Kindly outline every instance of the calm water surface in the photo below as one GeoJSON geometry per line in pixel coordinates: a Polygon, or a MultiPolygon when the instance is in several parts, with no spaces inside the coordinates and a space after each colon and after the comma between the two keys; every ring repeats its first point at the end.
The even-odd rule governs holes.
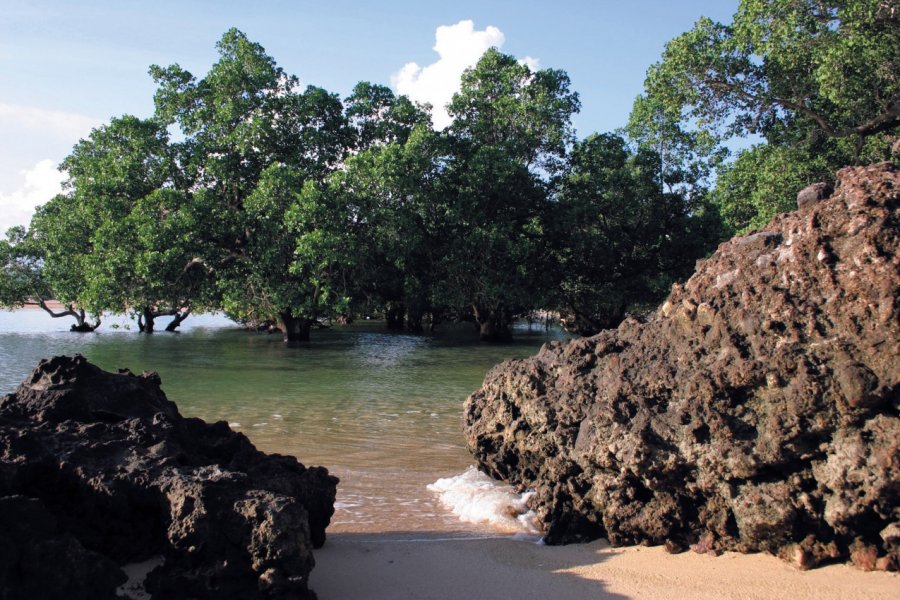
{"type": "Polygon", "coordinates": [[[489,368],[505,359],[532,355],[545,341],[563,336],[557,331],[525,326],[516,329],[516,343],[498,346],[479,344],[469,327],[447,328],[431,337],[388,333],[379,322],[315,331],[311,343],[289,348],[276,336],[245,332],[223,317],[208,315],[190,316],[178,334],[139,335],[125,318],[108,321],[97,333],[83,334],[68,333],[68,321],[50,318],[40,310],[0,311],[0,393],[12,392],[42,357],[79,353],[109,371],[125,366],[136,373],[147,370],[160,372],[165,392],[185,416],[196,416],[209,421],[224,420],[247,435],[261,450],[294,455],[306,465],[324,465],[341,479],[331,532],[488,532],[459,521],[425,486],[439,478],[458,475],[473,463],[462,437],[462,404],[467,395],[478,387],[489,368]],[[108,327],[115,321],[120,329],[108,327]]]}

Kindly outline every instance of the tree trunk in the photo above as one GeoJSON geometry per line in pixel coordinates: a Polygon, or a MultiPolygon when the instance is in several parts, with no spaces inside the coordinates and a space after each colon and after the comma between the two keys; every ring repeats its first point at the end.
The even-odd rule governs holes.
{"type": "Polygon", "coordinates": [[[39,298],[37,302],[39,307],[49,314],[52,318],[59,318],[67,316],[71,316],[76,319],[76,324],[71,325],[70,331],[82,333],[87,332],[92,332],[100,326],[101,321],[98,316],[93,324],[89,324],[86,319],[86,315],[84,309],[76,309],[71,304],[67,306],[67,310],[57,313],[53,312],[43,298],[39,298]]]}
{"type": "Polygon", "coordinates": [[[175,332],[180,325],[191,313],[191,309],[188,308],[181,312],[175,312],[173,316],[173,320],[166,326],[165,331],[170,332],[175,332]]]}
{"type": "Polygon", "coordinates": [[[511,321],[507,310],[501,305],[495,308],[489,309],[473,305],[473,312],[478,328],[481,341],[494,342],[508,342],[512,340],[511,321]]]}
{"type": "Polygon", "coordinates": [[[408,310],[406,320],[406,327],[409,332],[416,333],[423,333],[423,322],[424,312],[421,308],[413,306],[408,310]]]}
{"type": "Polygon", "coordinates": [[[70,331],[81,333],[93,332],[100,326],[101,322],[99,316],[92,325],[87,322],[85,311],[82,309],[78,309],[78,311],[73,311],[76,319],[76,324],[70,326],[70,331]]]}
{"type": "Polygon", "coordinates": [[[428,312],[427,316],[428,330],[430,333],[434,333],[437,327],[444,319],[444,313],[440,310],[435,310],[433,309],[428,312]]]}
{"type": "Polygon", "coordinates": [[[310,340],[311,319],[303,317],[295,317],[290,313],[284,312],[279,314],[278,325],[283,334],[283,338],[285,342],[305,342],[310,340]]]}
{"type": "Polygon", "coordinates": [[[138,323],[139,332],[144,333],[151,334],[154,332],[155,320],[155,316],[156,316],[150,308],[144,308],[138,316],[138,323]]]}
{"type": "Polygon", "coordinates": [[[614,329],[625,319],[627,306],[623,303],[609,306],[596,307],[591,311],[581,311],[573,305],[560,311],[560,323],[565,331],[584,336],[594,335],[606,329],[614,329]]]}
{"type": "Polygon", "coordinates": [[[384,315],[387,328],[393,330],[399,330],[403,328],[404,324],[404,318],[406,310],[405,305],[401,302],[389,302],[386,307],[384,315]]]}

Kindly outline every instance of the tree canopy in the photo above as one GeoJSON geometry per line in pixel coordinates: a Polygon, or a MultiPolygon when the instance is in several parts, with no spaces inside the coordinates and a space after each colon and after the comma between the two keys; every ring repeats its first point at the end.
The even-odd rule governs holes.
{"type": "Polygon", "coordinates": [[[569,78],[564,72],[550,69],[535,71],[492,48],[486,52],[474,67],[463,72],[460,89],[447,107],[454,120],[450,127],[451,153],[444,174],[450,195],[445,230],[449,242],[442,271],[442,295],[453,299],[452,304],[470,307],[483,339],[507,339],[514,314],[541,306],[540,292],[548,289],[550,268],[546,231],[558,174],[563,170],[568,149],[574,137],[570,119],[579,109],[578,95],[569,89],[569,78]]]}
{"type": "Polygon", "coordinates": [[[595,134],[575,144],[572,150],[569,169],[561,185],[553,235],[556,262],[555,269],[560,275],[555,302],[568,329],[587,334],[619,325],[629,311],[650,307],[663,298],[673,282],[689,275],[695,260],[710,250],[717,237],[704,229],[709,226],[703,212],[695,209],[687,194],[662,189],[658,153],[645,148],[630,150],[624,138],[613,134],[595,134]]]}
{"type": "Polygon", "coordinates": [[[195,310],[220,310],[245,323],[280,329],[286,341],[307,339],[313,326],[381,315],[388,325],[421,332],[445,320],[472,321],[484,340],[509,340],[513,318],[538,310],[558,311],[566,328],[586,334],[617,325],[627,314],[650,307],[727,233],[764,224],[775,212],[792,208],[797,189],[829,177],[840,165],[889,159],[900,125],[900,11],[890,2],[871,0],[743,0],[731,24],[703,20],[668,44],[659,63],[649,68],[644,93],[637,98],[623,130],[578,138],[571,123],[581,104],[564,70],[532,68],[492,48],[464,76],[447,109],[454,121],[443,132],[432,129],[429,109],[376,83],[360,82],[346,99],[316,86],[303,86],[238,29],[228,30],[217,44],[218,58],[205,75],[196,76],[176,64],[149,68],[157,87],[152,117],[115,117],[76,145],[60,167],[68,174],[64,192],[38,209],[29,227],[12,229],[0,244],[0,305],[38,304],[53,314],[74,316],[78,330],[92,329],[86,315],[129,311],[144,332],[153,332],[156,317],[172,315],[171,330],[195,310]],[[726,144],[748,134],[758,136],[728,161],[726,144]],[[59,313],[48,308],[51,297],[64,305],[59,313]]]}
{"type": "Polygon", "coordinates": [[[833,176],[834,170],[848,163],[889,160],[900,122],[900,8],[894,3],[881,0],[742,0],[731,24],[722,24],[702,17],[691,30],[668,42],[661,61],[649,69],[645,95],[636,102],[633,127],[653,121],[643,105],[651,105],[659,110],[651,115],[669,127],[721,142],[737,136],[758,135],[766,142],[745,151],[734,164],[727,167],[717,194],[729,224],[736,229],[761,224],[791,204],[794,182],[810,183],[833,176]],[[746,200],[747,190],[766,188],[771,194],[767,199],[746,200]],[[780,185],[771,175],[788,170],[790,176],[780,185]]]}

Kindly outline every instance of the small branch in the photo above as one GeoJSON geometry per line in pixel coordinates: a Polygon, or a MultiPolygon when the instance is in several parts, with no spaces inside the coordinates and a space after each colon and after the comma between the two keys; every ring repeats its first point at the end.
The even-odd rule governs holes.
{"type": "Polygon", "coordinates": [[[211,273],[215,271],[206,262],[201,259],[197,257],[193,257],[193,258],[189,260],[183,268],[182,275],[195,268],[200,267],[211,273]]]}
{"type": "Polygon", "coordinates": [[[769,107],[776,105],[792,110],[807,116],[814,120],[825,134],[831,137],[841,138],[857,136],[863,137],[890,130],[900,125],[900,101],[896,102],[883,113],[856,126],[842,129],[835,129],[823,116],[799,102],[783,98],[766,98],[753,94],[742,89],[738,86],[727,82],[706,80],[705,83],[711,88],[733,93],[747,102],[769,107]]]}
{"type": "Polygon", "coordinates": [[[46,303],[45,299],[41,298],[38,298],[38,306],[47,312],[51,317],[56,318],[60,318],[68,316],[71,316],[77,319],[79,315],[78,314],[71,305],[68,305],[67,310],[58,313],[53,311],[46,303]]]}

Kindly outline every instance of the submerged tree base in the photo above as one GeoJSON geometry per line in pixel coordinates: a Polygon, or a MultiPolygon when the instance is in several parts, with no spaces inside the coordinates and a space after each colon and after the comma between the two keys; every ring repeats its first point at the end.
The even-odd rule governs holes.
{"type": "Polygon", "coordinates": [[[512,329],[511,331],[512,319],[508,310],[503,307],[488,310],[474,305],[473,312],[479,333],[480,339],[485,342],[503,343],[512,341],[512,329]]]}
{"type": "Polygon", "coordinates": [[[288,313],[281,313],[278,318],[278,329],[283,333],[283,342],[306,342],[310,340],[310,332],[312,323],[311,319],[304,317],[295,317],[288,313]]]}

